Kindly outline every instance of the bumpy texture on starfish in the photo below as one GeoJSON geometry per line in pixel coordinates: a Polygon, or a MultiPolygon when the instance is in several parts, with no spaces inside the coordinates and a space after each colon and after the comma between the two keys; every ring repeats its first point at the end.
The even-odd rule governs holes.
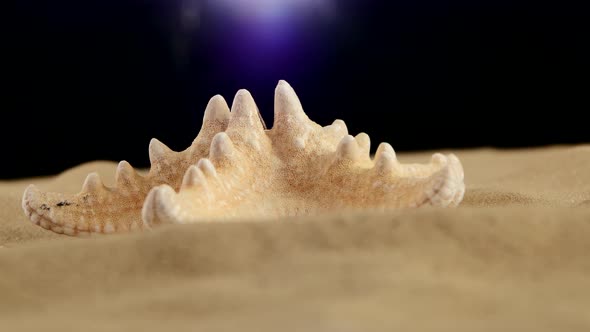
{"type": "Polygon", "coordinates": [[[296,93],[282,80],[276,88],[274,124],[271,130],[266,129],[253,99],[248,91],[240,90],[235,97],[231,111],[221,96],[212,97],[206,109],[200,133],[189,148],[181,152],[174,152],[155,139],[151,141],[149,149],[151,168],[147,176],[140,175],[124,160],[118,165],[116,176],[116,186],[112,188],[103,185],[97,174],[89,174],[80,193],[73,195],[40,192],[33,184],[25,190],[22,201],[23,209],[32,222],[52,231],[69,235],[87,235],[91,233],[111,233],[150,228],[162,224],[277,217],[316,214],[345,209],[408,208],[429,205],[445,207],[456,207],[463,198],[465,188],[461,164],[455,155],[434,154],[429,164],[399,164],[390,144],[381,143],[371,159],[369,135],[363,133],[350,137],[343,121],[337,120],[329,126],[323,127],[310,120],[304,112],[296,93]]]}

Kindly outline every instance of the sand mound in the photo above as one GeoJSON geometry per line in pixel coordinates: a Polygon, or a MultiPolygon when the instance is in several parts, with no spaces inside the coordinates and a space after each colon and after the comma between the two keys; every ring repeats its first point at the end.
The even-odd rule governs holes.
{"type": "MultiPolygon", "coordinates": [[[[54,177],[0,183],[0,331],[47,330],[122,331],[136,330],[217,331],[353,331],[431,330],[474,331],[488,330],[587,331],[590,327],[590,259],[590,146],[501,151],[490,149],[455,151],[465,166],[467,190],[464,203],[458,209],[425,209],[333,215],[263,222],[194,225],[167,227],[151,232],[77,239],[56,235],[26,221],[19,204],[23,189],[32,182],[44,189],[77,192],[88,172],[98,171],[108,184],[113,179],[116,163],[107,162],[87,163],[54,177]]],[[[398,156],[402,162],[427,161],[431,152],[398,156]]]]}

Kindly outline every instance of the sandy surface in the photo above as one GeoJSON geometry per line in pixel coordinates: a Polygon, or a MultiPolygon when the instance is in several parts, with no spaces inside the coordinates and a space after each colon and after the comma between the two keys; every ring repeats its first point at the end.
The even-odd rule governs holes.
{"type": "MultiPolygon", "coordinates": [[[[535,149],[501,151],[490,149],[455,151],[465,168],[467,192],[460,208],[406,210],[377,215],[366,213],[283,220],[272,223],[256,222],[165,227],[153,232],[80,239],[57,235],[27,222],[19,203],[25,186],[33,182],[46,191],[78,192],[87,173],[98,171],[108,184],[112,184],[116,163],[106,162],[87,163],[54,177],[0,183],[0,331],[449,331],[590,331],[590,146],[561,146],[535,149]]],[[[401,162],[428,161],[430,153],[399,155],[401,162]]]]}

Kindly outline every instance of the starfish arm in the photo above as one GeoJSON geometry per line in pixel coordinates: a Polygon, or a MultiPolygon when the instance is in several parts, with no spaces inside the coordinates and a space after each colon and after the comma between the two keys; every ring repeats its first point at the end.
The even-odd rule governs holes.
{"type": "Polygon", "coordinates": [[[179,187],[186,169],[192,164],[209,153],[209,147],[213,136],[226,129],[229,121],[229,109],[224,99],[220,96],[215,96],[209,101],[204,115],[202,129],[189,148],[180,152],[173,151],[156,139],[152,139],[149,145],[149,155],[151,166],[148,174],[144,176],[138,173],[125,161],[120,162],[116,174],[116,187],[105,187],[97,174],[90,174],[84,183],[82,191],[76,194],[67,194],[51,192],[43,192],[33,185],[29,186],[25,191],[22,198],[22,208],[29,219],[35,224],[57,233],[75,236],[88,235],[92,233],[114,233],[147,228],[141,217],[141,210],[147,195],[152,188],[162,184],[167,184],[175,188],[179,187]]]}

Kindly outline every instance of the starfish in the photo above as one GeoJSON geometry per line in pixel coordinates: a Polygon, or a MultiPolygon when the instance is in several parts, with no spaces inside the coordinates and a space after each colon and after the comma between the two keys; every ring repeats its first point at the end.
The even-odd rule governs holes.
{"type": "Polygon", "coordinates": [[[177,224],[250,218],[269,218],[326,213],[347,209],[369,209],[412,208],[426,205],[455,208],[462,201],[465,190],[463,168],[456,155],[433,154],[429,164],[400,164],[390,143],[380,143],[373,158],[370,154],[370,138],[365,132],[351,137],[343,120],[336,120],[330,125],[323,127],[309,119],[292,87],[284,81],[280,81],[275,91],[275,106],[274,123],[271,129],[266,128],[253,98],[247,90],[238,90],[230,110],[223,97],[218,95],[211,98],[206,108],[200,132],[189,148],[176,153],[154,138],[149,144],[150,170],[146,175],[138,174],[126,160],[119,163],[116,173],[116,186],[106,187],[96,173],[89,174],[79,194],[43,192],[33,185],[26,188],[21,202],[25,213],[33,223],[54,232],[74,236],[89,235],[93,233],[112,233],[148,229],[164,224],[177,224]]]}

